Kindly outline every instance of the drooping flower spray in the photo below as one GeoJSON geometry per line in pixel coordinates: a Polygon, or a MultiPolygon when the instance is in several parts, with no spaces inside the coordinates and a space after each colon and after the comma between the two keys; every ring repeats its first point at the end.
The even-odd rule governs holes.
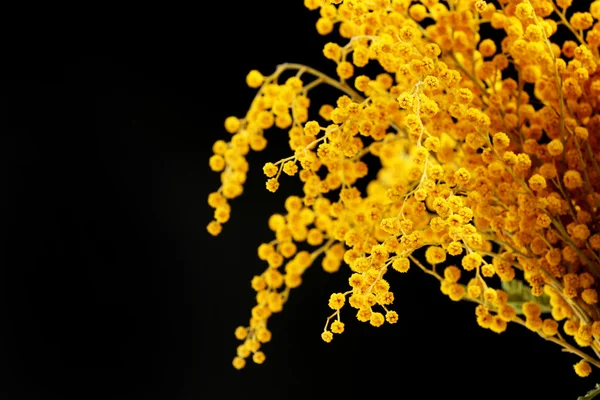
{"type": "Polygon", "coordinates": [[[271,340],[268,317],[281,311],[291,291],[302,283],[303,272],[318,259],[325,272],[348,274],[348,282],[323,305],[325,325],[320,337],[328,343],[345,330],[345,322],[354,319],[376,326],[401,321],[393,308],[394,294],[385,276],[418,268],[439,281],[442,293],[454,301],[473,301],[475,318],[481,327],[501,334],[511,324],[518,324],[580,357],[573,370],[580,376],[589,376],[592,366],[600,367],[600,314],[598,306],[598,285],[600,277],[600,132],[599,95],[600,1],[593,1],[585,11],[571,11],[571,0],[445,0],[305,0],[305,6],[320,13],[315,29],[323,36],[337,31],[343,42],[325,44],[322,55],[336,64],[337,76],[328,76],[306,65],[281,64],[267,77],[254,69],[247,76],[247,85],[258,90],[246,116],[226,118],[225,126],[230,138],[215,141],[209,167],[221,174],[221,186],[207,199],[215,214],[207,229],[216,236],[230,217],[230,200],[241,196],[248,168],[246,153],[265,149],[269,129],[288,131],[290,153],[263,166],[267,191],[277,191],[282,174],[300,177],[304,195],[287,197],[284,214],[273,214],[267,222],[275,238],[258,246],[258,257],[267,264],[265,271],[251,280],[257,300],[248,323],[237,328],[234,335],[241,340],[232,366],[243,369],[249,357],[258,365],[266,360],[261,346],[271,340]],[[318,106],[318,119],[308,120],[312,90],[326,84],[339,91],[337,102],[318,106]],[[371,179],[362,192],[355,184],[362,179],[371,179]],[[371,76],[364,71],[368,64],[381,70],[371,76]],[[515,290],[524,301],[513,301],[515,290]]]}

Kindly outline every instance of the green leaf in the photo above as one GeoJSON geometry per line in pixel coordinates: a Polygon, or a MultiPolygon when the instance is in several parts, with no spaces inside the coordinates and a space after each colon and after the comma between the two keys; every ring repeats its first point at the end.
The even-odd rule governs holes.
{"type": "Polygon", "coordinates": [[[590,400],[594,398],[598,395],[600,394],[600,384],[596,384],[596,387],[588,392],[585,396],[580,396],[576,399],[579,400],[590,400]]]}
{"type": "Polygon", "coordinates": [[[542,313],[550,313],[552,309],[549,296],[544,293],[540,296],[534,296],[531,292],[530,286],[519,280],[515,279],[509,282],[502,282],[501,287],[508,295],[508,301],[506,303],[514,307],[518,315],[522,315],[522,307],[525,302],[535,302],[540,306],[542,313]]]}

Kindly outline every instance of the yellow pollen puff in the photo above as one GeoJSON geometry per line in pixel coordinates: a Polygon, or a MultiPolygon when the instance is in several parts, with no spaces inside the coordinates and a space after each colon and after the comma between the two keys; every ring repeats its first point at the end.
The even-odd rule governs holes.
{"type": "Polygon", "coordinates": [[[491,326],[493,322],[494,318],[490,313],[477,317],[477,322],[482,328],[489,329],[491,326]]]}
{"type": "MultiPolygon", "coordinates": [[[[285,87],[290,88],[293,93],[300,93],[302,89],[303,85],[302,80],[298,77],[294,76],[287,79],[285,83],[285,87]]],[[[296,97],[296,102],[299,106],[304,107],[309,107],[309,99],[303,96],[296,97]]]]}
{"type": "Polygon", "coordinates": [[[340,310],[343,306],[345,302],[345,296],[341,293],[334,293],[330,296],[329,303],[329,307],[335,310],[340,310]]]}
{"type": "Polygon", "coordinates": [[[455,301],[459,301],[463,299],[466,293],[465,287],[457,283],[451,283],[448,289],[448,295],[451,300],[455,301]]]}
{"type": "Polygon", "coordinates": [[[592,371],[591,366],[585,360],[581,360],[576,364],[574,366],[575,373],[580,377],[587,377],[592,371]]]}
{"type": "Polygon", "coordinates": [[[507,322],[499,317],[500,316],[494,316],[491,322],[489,329],[496,333],[501,333],[505,331],[507,327],[507,322]]]}
{"type": "Polygon", "coordinates": [[[286,241],[288,242],[281,243],[280,246],[280,251],[282,255],[286,258],[290,258],[296,253],[297,247],[292,241],[286,241]]]}
{"type": "Polygon", "coordinates": [[[342,80],[348,79],[352,77],[354,73],[354,68],[352,64],[349,62],[345,61],[339,63],[336,69],[337,74],[342,80]]]}
{"type": "Polygon", "coordinates": [[[392,266],[393,269],[399,272],[404,273],[408,271],[410,267],[410,262],[408,258],[404,257],[399,257],[393,261],[392,266]]]}
{"type": "Polygon", "coordinates": [[[554,157],[558,157],[559,156],[563,153],[564,147],[562,143],[559,139],[554,139],[548,143],[547,148],[549,154],[554,157]]]}
{"type": "Polygon", "coordinates": [[[412,221],[407,219],[405,220],[400,221],[400,229],[405,233],[407,234],[412,232],[414,227],[414,225],[412,221]]]}
{"type": "Polygon", "coordinates": [[[600,338],[600,321],[595,321],[592,325],[591,329],[592,335],[596,338],[600,338]]]}
{"type": "Polygon", "coordinates": [[[223,140],[217,140],[213,145],[212,149],[215,154],[223,155],[228,149],[229,148],[227,143],[223,140]]]}
{"type": "Polygon", "coordinates": [[[533,302],[527,302],[523,304],[522,309],[524,315],[528,318],[536,318],[540,316],[541,314],[541,309],[537,303],[533,302]]]}
{"type": "Polygon", "coordinates": [[[569,170],[564,174],[563,179],[563,181],[565,185],[566,188],[573,190],[582,187],[583,183],[581,176],[579,172],[574,170],[569,170]]]}
{"type": "Polygon", "coordinates": [[[438,105],[435,101],[431,100],[428,100],[421,103],[421,115],[425,117],[429,117],[430,118],[436,115],[439,111],[440,110],[438,105]]]}
{"type": "Polygon", "coordinates": [[[327,59],[329,59],[335,61],[339,61],[341,57],[342,51],[342,49],[338,44],[330,42],[324,46],[323,53],[327,59]]]}
{"type": "Polygon", "coordinates": [[[517,158],[515,168],[516,170],[525,171],[530,168],[532,163],[531,159],[527,154],[521,153],[517,155],[517,158]]]}
{"type": "Polygon", "coordinates": [[[307,238],[307,243],[313,246],[317,246],[321,244],[323,242],[324,238],[323,234],[319,229],[313,228],[308,231],[307,238]]]}
{"type": "Polygon", "coordinates": [[[352,266],[353,271],[360,272],[360,273],[365,272],[369,269],[370,265],[370,260],[364,257],[360,257],[355,260],[355,261],[352,266]]]}
{"type": "Polygon", "coordinates": [[[246,362],[244,358],[238,356],[233,359],[233,363],[232,363],[235,369],[241,370],[246,364],[246,362]]]}
{"type": "Polygon", "coordinates": [[[249,143],[250,147],[253,151],[261,151],[265,149],[267,144],[267,141],[263,136],[259,135],[253,135],[250,139],[249,143]]]}
{"type": "Polygon", "coordinates": [[[507,322],[510,322],[516,315],[516,311],[513,307],[509,305],[504,304],[499,307],[498,312],[498,316],[503,320],[507,322]]]}
{"type": "MultiPolygon", "coordinates": [[[[320,12],[321,16],[333,19],[336,17],[337,13],[337,8],[332,4],[322,4],[321,7],[320,12]]],[[[337,0],[336,3],[340,3],[337,0]]],[[[335,2],[331,2],[329,3],[333,3],[335,2]]]]}
{"type": "Polygon", "coordinates": [[[460,104],[468,104],[474,99],[474,95],[472,91],[470,89],[466,88],[462,88],[458,90],[457,95],[457,99],[460,104]]]}
{"type": "Polygon", "coordinates": [[[227,132],[231,133],[232,134],[236,133],[239,130],[240,126],[240,121],[237,117],[233,116],[232,116],[225,118],[224,126],[227,132]]]}
{"type": "Polygon", "coordinates": [[[600,1],[593,1],[595,2],[591,3],[589,10],[592,15],[595,19],[600,19],[600,1]]]}
{"type": "MultiPolygon", "coordinates": [[[[495,273],[495,270],[492,265],[486,264],[481,267],[481,272],[484,277],[493,277],[495,273]]],[[[509,280],[512,278],[506,278],[508,279],[501,278],[504,280],[509,280]]]]}
{"type": "Polygon", "coordinates": [[[524,36],[525,38],[526,39],[532,42],[537,42],[543,40],[543,34],[542,27],[541,29],[538,25],[532,24],[530,24],[526,29],[524,36]]]}
{"type": "Polygon", "coordinates": [[[333,30],[334,25],[332,20],[328,18],[320,17],[317,22],[316,25],[317,32],[321,35],[326,35],[332,32],[333,30]]]}
{"type": "Polygon", "coordinates": [[[250,356],[251,352],[247,345],[245,343],[240,345],[239,345],[236,350],[237,356],[242,358],[246,358],[250,356]]]}
{"type": "Polygon", "coordinates": [[[261,351],[259,351],[254,353],[252,358],[253,360],[256,364],[263,364],[266,358],[265,354],[261,351]]]}
{"type": "Polygon", "coordinates": [[[573,273],[569,273],[563,276],[564,287],[570,287],[579,288],[580,284],[579,277],[577,274],[573,273]]]}
{"type": "Polygon", "coordinates": [[[573,227],[571,232],[571,236],[576,239],[581,240],[587,240],[590,235],[590,231],[586,224],[578,224],[573,227]]]}
{"type": "Polygon", "coordinates": [[[222,230],[222,225],[217,221],[211,221],[207,226],[207,230],[211,235],[216,236],[220,234],[222,230]]]}
{"type": "Polygon", "coordinates": [[[481,256],[477,253],[471,253],[469,254],[464,256],[461,261],[461,264],[466,271],[470,271],[473,270],[477,268],[482,264],[483,260],[481,256]]]}
{"type": "Polygon", "coordinates": [[[283,168],[283,172],[288,175],[291,176],[295,175],[298,171],[298,167],[294,161],[288,161],[284,163],[283,168]]]}
{"type": "Polygon", "coordinates": [[[541,71],[538,65],[529,65],[525,67],[524,67],[522,71],[523,80],[528,83],[534,83],[539,79],[541,75],[541,71]]]}
{"type": "Polygon", "coordinates": [[[493,139],[493,144],[497,149],[502,150],[508,147],[510,143],[510,140],[507,134],[503,132],[498,132],[494,134],[493,139]]]}
{"type": "Polygon", "coordinates": [[[596,290],[594,289],[589,288],[584,290],[581,294],[582,299],[588,304],[594,304],[598,303],[598,294],[596,290]]]}
{"type": "Polygon", "coordinates": [[[252,288],[258,292],[265,289],[267,286],[267,282],[265,282],[265,278],[261,276],[254,276],[256,277],[252,278],[251,284],[252,288]]]}
{"type": "Polygon", "coordinates": [[[488,57],[493,56],[496,52],[497,48],[495,43],[493,40],[489,39],[485,39],[480,42],[479,46],[479,50],[484,57],[488,57]]]}
{"type": "Polygon", "coordinates": [[[213,192],[209,194],[208,199],[208,203],[212,208],[216,208],[224,205],[227,204],[226,200],[223,195],[217,192],[213,192]]]}
{"type": "Polygon", "coordinates": [[[332,332],[328,331],[324,331],[321,335],[322,340],[326,342],[326,343],[330,343],[332,341],[333,337],[333,336],[332,332]]]}
{"type": "Polygon", "coordinates": [[[381,220],[380,226],[383,231],[391,235],[394,235],[400,232],[400,221],[396,218],[385,218],[381,220]]]}
{"type": "Polygon", "coordinates": [[[263,84],[264,80],[264,76],[257,70],[251,70],[246,77],[246,82],[249,87],[253,88],[257,88],[259,87],[263,84]]]}
{"type": "Polygon", "coordinates": [[[303,203],[301,198],[297,196],[289,196],[285,201],[284,206],[286,210],[290,213],[296,213],[301,211],[303,207],[303,203]]]}
{"type": "Polygon", "coordinates": [[[274,124],[275,120],[274,114],[269,111],[263,110],[258,113],[256,117],[256,122],[258,126],[262,129],[267,129],[271,128],[274,124]]]}
{"type": "Polygon", "coordinates": [[[450,282],[455,283],[460,279],[461,275],[461,270],[455,266],[449,266],[445,268],[444,273],[444,278],[450,282]]]}
{"type": "Polygon", "coordinates": [[[399,317],[398,316],[397,312],[393,311],[388,311],[385,316],[386,321],[391,324],[397,323],[399,317]]]}
{"type": "Polygon", "coordinates": [[[434,91],[439,89],[440,87],[439,81],[436,77],[429,75],[424,79],[423,84],[425,90],[434,91]]]}
{"type": "Polygon", "coordinates": [[[558,6],[562,8],[565,9],[571,6],[573,1],[574,0],[556,0],[557,7],[558,6]]]}
{"type": "Polygon", "coordinates": [[[333,333],[340,334],[344,332],[344,323],[340,321],[336,320],[331,325],[331,332],[333,333]]]}
{"type": "Polygon", "coordinates": [[[584,272],[579,275],[580,287],[586,289],[593,285],[594,281],[595,281],[593,276],[589,273],[588,272],[584,272]]]}
{"type": "Polygon", "coordinates": [[[321,5],[322,1],[320,0],[304,0],[304,6],[308,9],[312,11],[318,9],[321,5]]]}
{"type": "Polygon", "coordinates": [[[266,186],[267,190],[271,192],[276,192],[279,187],[279,183],[276,178],[272,178],[268,180],[267,179],[266,186]]]}
{"type": "MultiPolygon", "coordinates": [[[[366,322],[369,321],[372,313],[370,309],[368,308],[360,308],[356,316],[358,320],[362,322],[366,322]]],[[[364,306],[366,307],[366,303],[364,306]]]]}
{"type": "Polygon", "coordinates": [[[222,171],[225,167],[226,163],[225,164],[225,159],[220,155],[216,154],[212,156],[211,156],[209,160],[209,165],[211,169],[212,170],[218,172],[218,171],[222,171]]]}
{"type": "Polygon", "coordinates": [[[463,186],[467,185],[469,182],[471,178],[471,176],[468,170],[462,167],[461,166],[454,174],[454,178],[456,179],[457,183],[463,186]]]}
{"type": "Polygon", "coordinates": [[[588,29],[593,25],[594,21],[592,15],[588,12],[574,12],[570,19],[570,23],[574,29],[580,30],[584,30],[588,29]]]}
{"type": "Polygon", "coordinates": [[[428,150],[424,147],[420,146],[421,147],[417,147],[414,153],[413,158],[415,164],[422,165],[425,163],[428,158],[429,154],[428,150]]]}
{"type": "Polygon", "coordinates": [[[445,250],[441,247],[435,246],[429,246],[426,251],[425,253],[425,257],[428,263],[433,264],[438,264],[443,263],[446,259],[446,254],[445,250]]]}
{"type": "Polygon", "coordinates": [[[427,10],[425,6],[421,4],[413,4],[409,9],[409,14],[411,18],[418,22],[420,22],[426,18],[428,14],[427,15],[427,10]]]}
{"type": "Polygon", "coordinates": [[[467,293],[471,298],[478,299],[481,295],[482,289],[481,284],[476,278],[472,278],[467,285],[467,293]]]}
{"type": "Polygon", "coordinates": [[[448,244],[447,249],[448,254],[455,256],[461,254],[463,250],[463,247],[460,242],[454,241],[453,241],[448,244]]]}
{"type": "MultiPolygon", "coordinates": [[[[273,245],[265,243],[262,244],[258,246],[258,255],[261,260],[267,260],[269,256],[275,252],[273,245]]],[[[278,227],[280,223],[286,223],[283,221],[278,221],[277,222],[278,218],[273,218],[270,222],[270,227],[274,230],[276,230],[272,228],[276,228],[278,227]]]]}
{"type": "Polygon", "coordinates": [[[302,279],[300,275],[293,273],[289,273],[285,275],[284,279],[285,285],[289,288],[295,288],[301,285],[302,281],[302,279]]]}
{"type": "Polygon", "coordinates": [[[352,63],[358,67],[363,67],[367,65],[369,61],[369,49],[365,46],[359,46],[354,48],[354,50],[352,54],[352,63]]]}
{"type": "Polygon", "coordinates": [[[535,16],[535,13],[533,7],[528,3],[530,2],[522,2],[517,5],[515,9],[515,16],[522,21],[524,21],[535,16]]]}
{"type": "MultiPolygon", "coordinates": [[[[256,338],[262,343],[266,343],[270,341],[272,336],[271,332],[267,329],[263,327],[263,328],[258,329],[256,332],[256,338]]],[[[271,295],[274,294],[278,296],[280,296],[279,295],[275,293],[271,293],[271,295]]]]}
{"type": "Polygon", "coordinates": [[[476,306],[475,311],[476,316],[478,317],[482,316],[489,315],[489,310],[486,306],[479,304],[481,305],[476,306]]]}
{"type": "Polygon", "coordinates": [[[527,328],[535,332],[536,332],[542,328],[543,324],[543,320],[539,317],[533,317],[525,319],[526,324],[525,324],[527,328]]]}
{"type": "Polygon", "coordinates": [[[538,174],[534,174],[529,180],[529,185],[531,189],[535,191],[539,191],[545,189],[547,186],[545,178],[542,175],[538,174]]]}
{"type": "Polygon", "coordinates": [[[410,93],[406,92],[403,92],[398,95],[397,100],[399,104],[399,106],[403,109],[412,109],[413,107],[414,98],[410,93]]]}
{"type": "Polygon", "coordinates": [[[434,136],[430,136],[425,139],[424,143],[423,143],[426,149],[433,152],[437,152],[440,148],[440,142],[439,138],[434,136]]]}
{"type": "Polygon", "coordinates": [[[377,297],[377,303],[383,305],[387,305],[392,304],[394,300],[394,296],[393,292],[381,292],[377,297]]]}
{"type": "Polygon", "coordinates": [[[384,322],[385,320],[384,315],[378,312],[373,312],[375,313],[371,313],[369,320],[370,324],[375,327],[380,327],[384,322]]]}
{"type": "Polygon", "coordinates": [[[503,161],[509,166],[513,166],[516,165],[518,159],[516,154],[514,152],[510,151],[506,151],[502,156],[503,161]]]}
{"type": "Polygon", "coordinates": [[[552,179],[556,177],[557,175],[557,171],[556,167],[552,164],[546,163],[541,166],[539,172],[544,178],[548,179],[552,179]]]}
{"type": "Polygon", "coordinates": [[[440,48],[437,44],[433,43],[430,43],[425,46],[425,52],[424,50],[425,56],[426,56],[433,59],[434,58],[438,57],[441,53],[441,49],[440,48]]]}
{"type": "Polygon", "coordinates": [[[589,134],[589,132],[587,128],[583,127],[576,127],[574,130],[575,135],[580,139],[583,140],[588,140],[589,134]]]}
{"type": "Polygon", "coordinates": [[[475,3],[475,8],[477,12],[482,13],[485,11],[488,5],[485,0],[477,0],[475,3]]]}
{"type": "Polygon", "coordinates": [[[283,257],[280,253],[272,252],[267,259],[268,265],[272,268],[277,268],[281,266],[283,262],[283,257]]]}
{"type": "Polygon", "coordinates": [[[363,285],[364,281],[362,274],[358,273],[354,273],[350,276],[349,281],[349,283],[351,287],[355,288],[359,288],[363,285]]]}
{"type": "Polygon", "coordinates": [[[331,273],[337,272],[342,264],[337,259],[332,257],[333,256],[327,256],[323,258],[322,262],[322,266],[325,271],[331,273]]]}
{"type": "Polygon", "coordinates": [[[576,334],[575,335],[575,339],[578,344],[583,347],[591,345],[592,337],[592,325],[580,324],[579,328],[576,334]]]}
{"type": "Polygon", "coordinates": [[[268,177],[272,177],[276,175],[279,169],[276,165],[270,162],[267,162],[263,167],[263,173],[268,177]]]}
{"type": "Polygon", "coordinates": [[[308,136],[317,136],[321,129],[317,121],[309,121],[305,124],[304,129],[304,133],[308,136]]]}
{"type": "Polygon", "coordinates": [[[236,328],[235,333],[235,337],[239,340],[244,340],[247,336],[248,335],[248,331],[245,327],[241,326],[240,326],[236,328]]]}
{"type": "Polygon", "coordinates": [[[543,321],[542,330],[543,333],[548,336],[553,336],[557,334],[558,332],[558,322],[552,319],[548,318],[543,321]]]}
{"type": "Polygon", "coordinates": [[[368,76],[364,75],[360,75],[355,78],[354,84],[355,88],[362,92],[365,92],[369,86],[369,82],[371,82],[371,80],[368,76]]]}
{"type": "Polygon", "coordinates": [[[251,352],[254,352],[258,351],[261,346],[261,344],[258,340],[254,339],[250,339],[246,341],[248,348],[251,352]]]}

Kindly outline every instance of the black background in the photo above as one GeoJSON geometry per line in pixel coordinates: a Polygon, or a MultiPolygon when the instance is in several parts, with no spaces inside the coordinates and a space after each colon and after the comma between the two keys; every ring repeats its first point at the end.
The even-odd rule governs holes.
{"type": "Polygon", "coordinates": [[[347,269],[330,276],[316,265],[306,273],[305,283],[293,293],[283,312],[271,318],[272,342],[264,346],[268,361],[236,372],[230,364],[238,343],[232,334],[237,325],[246,324],[255,298],[248,281],[265,267],[256,256],[256,246],[272,238],[266,222],[271,212],[283,211],[284,196],[301,191],[295,179],[283,177],[278,194],[265,191],[262,164],[286,156],[287,133],[275,130],[267,134],[272,141],[266,151],[249,155],[251,170],[244,195],[232,202],[232,217],[221,236],[213,238],[204,230],[212,215],[205,197],[219,186],[219,177],[207,167],[213,141],[227,136],[222,123],[228,115],[243,116],[255,91],[245,87],[245,73],[254,67],[269,75],[281,61],[307,63],[334,75],[334,65],[320,56],[325,39],[313,29],[319,13],[306,11],[300,0],[285,2],[272,0],[257,2],[214,2],[200,8],[142,9],[120,19],[121,10],[107,10],[111,19],[94,12],[66,9],[59,19],[41,12],[33,19],[28,10],[6,16],[2,66],[1,195],[0,339],[0,399],[150,399],[257,398],[269,399],[390,397],[398,399],[575,398],[594,386],[596,377],[578,379],[571,366],[579,360],[515,324],[500,336],[476,326],[473,305],[453,302],[440,293],[438,283],[415,270],[403,276],[389,272],[400,322],[374,329],[346,314],[346,332],[327,345],[320,339],[330,293],[346,288],[347,269]]]}

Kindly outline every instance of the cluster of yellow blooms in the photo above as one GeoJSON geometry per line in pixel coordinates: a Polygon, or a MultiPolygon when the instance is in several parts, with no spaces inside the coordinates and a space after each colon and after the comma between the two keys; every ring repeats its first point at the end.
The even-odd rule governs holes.
{"type": "Polygon", "coordinates": [[[265,131],[273,127],[288,131],[291,156],[263,166],[268,191],[277,191],[281,174],[300,177],[304,194],[286,199],[285,214],[273,214],[267,222],[276,239],[260,245],[257,255],[269,265],[263,273],[251,279],[258,296],[248,326],[238,327],[234,335],[242,341],[232,365],[243,369],[249,356],[260,365],[266,358],[260,347],[272,338],[266,324],[271,314],[280,312],[291,290],[301,285],[303,272],[322,254],[322,269],[333,274],[345,264],[349,267],[348,290],[332,294],[328,305],[332,310],[321,336],[327,343],[346,328],[340,317],[345,313],[376,327],[397,322],[400,316],[390,308],[395,296],[385,278],[390,269],[404,274],[413,266],[440,280],[442,293],[454,301],[467,300],[476,303],[475,314],[479,326],[501,334],[514,321],[581,358],[574,368],[578,376],[589,376],[592,365],[600,367],[600,312],[598,304],[600,273],[600,71],[600,1],[593,1],[585,11],[570,10],[572,0],[419,0],[303,0],[307,8],[321,13],[315,27],[321,36],[337,31],[344,44],[326,43],[322,54],[337,64],[335,79],[305,65],[282,64],[268,77],[253,69],[247,76],[247,85],[259,90],[245,118],[227,117],[225,128],[232,138],[215,142],[209,167],[221,173],[221,187],[208,198],[215,219],[206,228],[216,236],[230,217],[229,201],[241,195],[249,166],[245,157],[249,150],[260,151],[266,147],[265,131]],[[532,300],[515,307],[505,289],[491,287],[492,282],[524,281],[534,297],[548,296],[548,311],[532,300]],[[309,92],[323,83],[341,91],[336,103],[320,105],[318,120],[308,120],[309,92]],[[382,69],[374,78],[360,73],[368,63],[382,69]],[[363,194],[354,184],[369,174],[370,179],[363,194]],[[561,40],[552,41],[559,27],[567,32],[561,40]],[[424,258],[414,256],[418,249],[424,249],[424,258]],[[481,37],[483,27],[493,36],[481,37]],[[285,71],[297,73],[283,80],[285,71]]]}

